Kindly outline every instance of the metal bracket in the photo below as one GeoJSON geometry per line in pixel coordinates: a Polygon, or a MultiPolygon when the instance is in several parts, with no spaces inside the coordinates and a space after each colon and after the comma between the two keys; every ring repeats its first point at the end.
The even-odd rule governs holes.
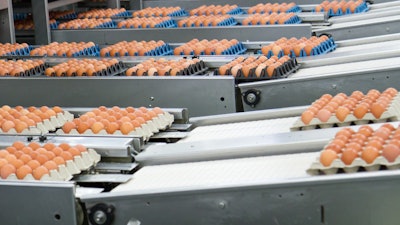
{"type": "Polygon", "coordinates": [[[242,94],[244,102],[254,108],[260,101],[260,99],[261,91],[255,89],[251,89],[242,94]]]}

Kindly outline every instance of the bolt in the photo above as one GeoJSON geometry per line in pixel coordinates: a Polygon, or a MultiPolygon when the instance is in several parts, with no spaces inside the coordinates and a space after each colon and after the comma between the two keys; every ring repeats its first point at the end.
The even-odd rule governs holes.
{"type": "Polygon", "coordinates": [[[256,99],[256,95],[253,93],[249,93],[246,97],[247,101],[250,103],[254,103],[256,99]]]}
{"type": "Polygon", "coordinates": [[[219,208],[224,209],[226,206],[226,202],[222,201],[221,200],[218,204],[219,208]]]}
{"type": "Polygon", "coordinates": [[[94,215],[94,221],[98,224],[104,224],[106,222],[107,218],[106,214],[103,211],[99,210],[95,212],[94,215]]]}
{"type": "Polygon", "coordinates": [[[332,89],[336,89],[337,87],[337,85],[336,84],[332,84],[332,89]]]}
{"type": "Polygon", "coordinates": [[[152,96],[150,97],[150,101],[154,101],[155,98],[152,96]]]}

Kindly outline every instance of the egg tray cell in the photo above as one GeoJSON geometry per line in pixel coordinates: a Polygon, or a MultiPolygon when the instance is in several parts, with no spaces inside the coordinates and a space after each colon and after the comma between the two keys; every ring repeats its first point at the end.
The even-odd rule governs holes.
{"type": "MultiPolygon", "coordinates": [[[[334,51],[336,49],[337,45],[334,41],[332,37],[329,38],[329,39],[323,42],[322,42],[317,46],[313,48],[310,54],[310,56],[314,56],[319,55],[326,54],[326,53],[334,51]]],[[[293,49],[291,51],[290,49],[290,54],[288,56],[292,58],[297,57],[307,57],[307,55],[304,49],[301,49],[299,56],[296,56],[296,55],[293,49]]],[[[270,58],[275,55],[274,54],[272,50],[270,50],[266,56],[268,58],[270,58]]],[[[279,58],[283,57],[284,55],[284,53],[282,49],[277,56],[279,58]]],[[[257,52],[258,54],[262,54],[261,50],[258,50],[257,52]]]]}
{"type": "MultiPolygon", "coordinates": [[[[148,141],[152,135],[153,136],[156,133],[161,132],[159,131],[165,130],[171,126],[174,120],[174,116],[167,112],[162,113],[164,114],[158,114],[157,116],[143,124],[128,134],[126,135],[131,135],[143,137],[145,141],[148,141]]],[[[112,134],[108,134],[106,130],[100,130],[100,132],[96,134],[95,134],[89,129],[87,129],[84,133],[80,134],[76,129],[72,129],[67,135],[82,135],[97,136],[102,135],[119,136],[124,135],[118,130],[116,131],[112,134]]],[[[61,135],[65,134],[62,129],[58,129],[56,132],[57,134],[61,135]]]]}
{"type": "Polygon", "coordinates": [[[25,70],[25,71],[20,73],[17,75],[13,76],[9,74],[5,75],[5,77],[25,77],[36,76],[40,76],[44,73],[45,69],[49,66],[46,64],[42,64],[40,65],[35,67],[29,70],[25,70]]]}
{"type": "MultiPolygon", "coordinates": [[[[116,76],[122,73],[126,70],[125,65],[120,61],[118,63],[108,67],[107,67],[106,71],[105,69],[101,71],[97,71],[95,76],[116,76]]],[[[73,73],[71,77],[81,77],[74,73],[73,73]]],[[[67,77],[65,72],[60,76],[63,77],[67,77]]],[[[82,77],[87,77],[87,74],[83,72],[82,77]]],[[[49,77],[56,77],[56,76],[55,72],[54,74],[49,77]]]]}
{"type": "MultiPolygon", "coordinates": [[[[173,51],[172,47],[168,44],[164,44],[164,45],[156,47],[156,48],[144,53],[144,56],[160,56],[173,55],[173,51]]],[[[116,57],[123,56],[129,56],[129,54],[127,53],[124,55],[120,55],[119,52],[116,52],[115,55],[116,57]]],[[[105,55],[105,57],[110,57],[110,53],[108,51],[105,55]]],[[[139,56],[139,53],[137,52],[133,55],[135,56],[139,56]]]]}
{"type": "Polygon", "coordinates": [[[400,121],[400,96],[398,93],[392,100],[392,101],[386,110],[381,116],[380,118],[376,118],[371,112],[367,112],[363,118],[361,119],[356,118],[353,114],[349,114],[343,122],[339,121],[334,114],[329,118],[327,122],[322,122],[316,117],[312,119],[308,125],[307,125],[302,122],[300,117],[293,125],[290,129],[293,131],[305,130],[320,129],[335,127],[339,127],[355,125],[361,125],[366,124],[387,122],[400,121]]]}
{"type": "MultiPolygon", "coordinates": [[[[236,76],[235,75],[235,80],[239,82],[248,82],[265,80],[269,80],[286,78],[291,74],[295,72],[299,69],[300,65],[295,58],[291,58],[280,66],[275,69],[271,77],[267,74],[267,67],[261,71],[261,73],[259,77],[258,78],[255,72],[256,68],[257,67],[250,69],[248,77],[245,77],[241,69],[239,69],[236,76]]],[[[231,73],[231,69],[228,69],[224,75],[232,75],[231,73]]],[[[218,69],[214,70],[214,75],[220,75],[218,69]]]]}
{"type": "Polygon", "coordinates": [[[7,53],[8,54],[2,55],[5,56],[29,56],[30,52],[33,48],[33,46],[28,46],[28,47],[17,49],[15,51],[7,53]]]}
{"type": "Polygon", "coordinates": [[[34,126],[29,127],[21,132],[19,133],[13,128],[12,128],[6,132],[4,132],[0,127],[0,133],[3,134],[14,134],[35,135],[40,135],[56,131],[58,127],[59,128],[62,127],[64,123],[68,121],[72,121],[74,117],[70,112],[64,111],[63,113],[59,113],[55,116],[53,116],[38,123],[34,126]]]}
{"type": "MultiPolygon", "coordinates": [[[[204,61],[200,60],[200,61],[195,63],[195,64],[190,65],[189,67],[182,70],[177,73],[176,76],[182,76],[201,75],[205,75],[209,69],[205,64],[204,61]]],[[[167,72],[166,72],[164,76],[169,76],[171,75],[169,71],[167,72]]],[[[130,75],[133,76],[137,76],[136,72],[134,72],[130,75]]],[[[141,76],[148,76],[147,71],[141,76]]],[[[157,72],[152,76],[158,76],[157,72]]]]}
{"type": "MultiPolygon", "coordinates": [[[[40,179],[40,181],[67,181],[72,179],[74,175],[80,174],[83,171],[88,170],[94,166],[100,161],[101,157],[95,150],[91,149],[87,149],[87,152],[83,152],[78,156],[74,156],[73,160],[68,160],[62,165],[58,165],[58,169],[50,170],[48,174],[43,175],[40,179]]],[[[31,181],[36,180],[31,174],[27,174],[22,180],[27,181],[31,181]]],[[[5,180],[19,180],[14,172],[8,176],[5,180]]],[[[0,178],[1,181],[5,179],[0,178]]]]}
{"type": "MultiPolygon", "coordinates": [[[[349,8],[345,9],[347,10],[343,12],[342,9],[339,8],[336,12],[336,13],[332,10],[334,9],[329,9],[327,13],[329,17],[339,16],[351,14],[362,13],[368,11],[369,9],[368,5],[367,5],[365,1],[355,8],[354,12],[351,12],[349,8]]],[[[312,12],[316,12],[314,8],[312,11],[312,12]]],[[[324,9],[321,9],[321,12],[324,12],[324,9]]]]}
{"type": "MultiPolygon", "coordinates": [[[[231,18],[228,18],[218,23],[216,26],[234,26],[238,24],[238,23],[233,17],[229,17],[231,18]]],[[[210,23],[205,25],[203,24],[201,24],[200,27],[205,27],[212,26],[212,24],[210,23]]],[[[190,26],[192,27],[196,27],[196,26],[194,23],[190,26]]],[[[183,24],[183,27],[188,27],[185,22],[185,24],[183,24]]]]}

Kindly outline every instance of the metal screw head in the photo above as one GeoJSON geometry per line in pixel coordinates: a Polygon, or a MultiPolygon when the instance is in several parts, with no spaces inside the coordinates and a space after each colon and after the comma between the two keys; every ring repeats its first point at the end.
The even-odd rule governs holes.
{"type": "Polygon", "coordinates": [[[246,97],[247,101],[250,103],[254,103],[257,97],[256,96],[254,93],[249,93],[246,97]]]}
{"type": "Polygon", "coordinates": [[[218,207],[222,209],[224,209],[226,206],[226,202],[222,201],[221,200],[218,204],[218,207]]]}
{"type": "Polygon", "coordinates": [[[154,101],[155,98],[152,96],[150,97],[150,101],[154,101]]]}
{"type": "Polygon", "coordinates": [[[95,212],[93,216],[94,217],[94,221],[98,224],[104,224],[106,222],[107,218],[107,216],[103,211],[99,210],[95,212]]]}

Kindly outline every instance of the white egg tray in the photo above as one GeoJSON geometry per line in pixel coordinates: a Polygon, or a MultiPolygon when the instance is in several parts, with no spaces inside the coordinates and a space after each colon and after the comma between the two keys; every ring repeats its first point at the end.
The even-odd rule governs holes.
{"type": "Polygon", "coordinates": [[[352,124],[359,125],[367,124],[371,123],[379,123],[396,121],[400,121],[400,96],[398,93],[392,100],[387,109],[381,116],[378,120],[371,112],[367,112],[362,119],[356,118],[353,114],[349,114],[343,122],[339,121],[337,117],[333,113],[327,122],[321,122],[318,118],[314,117],[307,125],[302,122],[301,117],[299,117],[290,129],[293,131],[306,130],[310,130],[320,128],[325,128],[349,126],[352,124]]]}
{"type": "MultiPolygon", "coordinates": [[[[67,160],[64,165],[59,165],[57,170],[51,170],[49,174],[42,175],[41,181],[66,181],[72,179],[73,175],[79,174],[82,171],[86,170],[97,164],[100,160],[100,155],[96,151],[89,148],[87,152],[82,152],[80,156],[75,156],[73,160],[67,160]]],[[[15,174],[10,174],[6,180],[19,180],[15,174]]],[[[21,180],[35,180],[32,174],[28,174],[21,180]]]]}
{"type": "MultiPolygon", "coordinates": [[[[171,126],[174,120],[174,116],[167,112],[162,113],[164,114],[160,114],[152,119],[141,125],[141,127],[137,128],[133,131],[126,135],[134,135],[143,137],[145,141],[149,140],[152,135],[159,132],[160,130],[164,130],[171,126]]],[[[89,129],[82,134],[87,135],[94,135],[92,136],[101,135],[124,135],[118,130],[112,134],[108,134],[106,130],[104,129],[99,131],[99,133],[95,134],[89,129]]],[[[68,134],[72,134],[77,135],[81,134],[75,129],[72,129],[68,134]]],[[[65,134],[62,129],[59,129],[55,132],[58,134],[65,134]]]]}
{"type": "Polygon", "coordinates": [[[340,159],[335,159],[330,166],[326,167],[320,163],[319,156],[316,160],[316,162],[312,163],[310,167],[306,172],[311,175],[315,175],[326,174],[326,175],[339,173],[341,170],[345,173],[353,173],[357,172],[361,169],[368,171],[375,171],[380,170],[384,167],[389,170],[394,170],[400,168],[400,157],[397,157],[394,162],[388,162],[387,159],[382,156],[378,156],[372,163],[368,164],[363,159],[359,157],[355,158],[351,165],[347,165],[343,163],[340,159]]]}
{"type": "MultiPolygon", "coordinates": [[[[48,119],[43,120],[43,121],[36,124],[36,126],[31,126],[24,130],[20,133],[19,134],[28,135],[38,135],[42,134],[47,133],[50,131],[55,131],[56,129],[57,128],[62,127],[63,124],[68,121],[72,121],[74,117],[73,114],[70,113],[66,111],[62,112],[64,113],[59,113],[54,116],[53,116],[48,119]]],[[[0,127],[0,133],[13,134],[18,134],[17,132],[14,128],[11,129],[7,132],[3,132],[3,131],[0,127]]]]}

